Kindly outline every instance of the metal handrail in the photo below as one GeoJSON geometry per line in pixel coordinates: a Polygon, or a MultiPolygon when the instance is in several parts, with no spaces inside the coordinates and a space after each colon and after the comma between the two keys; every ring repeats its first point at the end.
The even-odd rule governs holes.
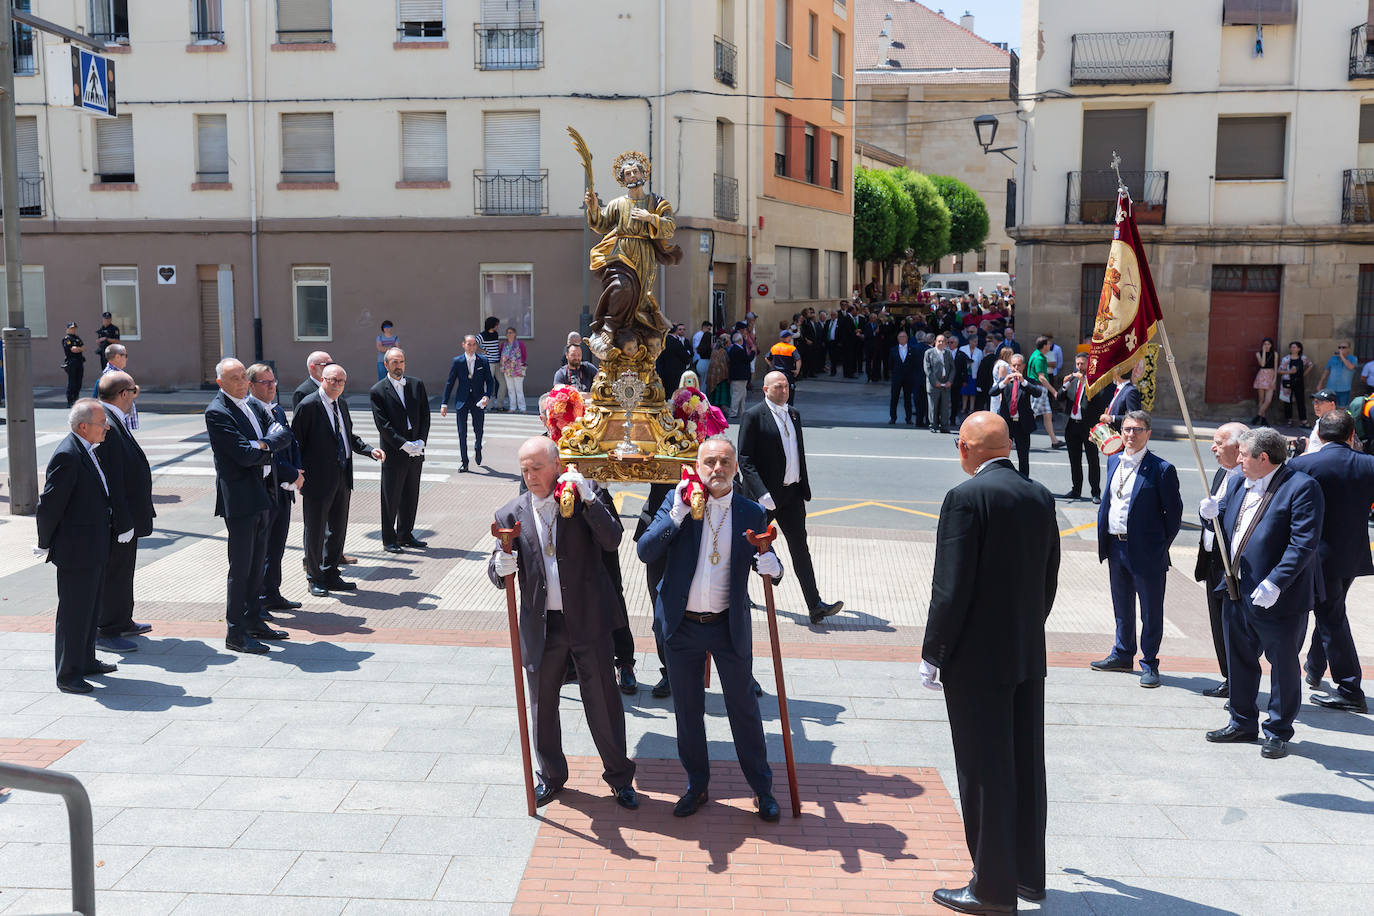
{"type": "Polygon", "coordinates": [[[474,170],[474,210],[477,215],[541,215],[548,212],[548,169],[511,172],[474,170]]]}
{"type": "Polygon", "coordinates": [[[500,70],[542,69],[544,65],[543,22],[529,25],[505,27],[489,27],[478,23],[474,24],[474,65],[477,70],[500,70]]]}
{"type": "Polygon", "coordinates": [[[1351,36],[1349,58],[1348,80],[1362,79],[1374,77],[1374,47],[1371,47],[1371,36],[1367,24],[1362,24],[1352,29],[1351,36]]]}
{"type": "Polygon", "coordinates": [[[717,173],[713,177],[713,210],[716,217],[723,220],[734,221],[738,219],[738,180],[733,177],[717,173]]]}
{"type": "Polygon", "coordinates": [[[1165,171],[1119,171],[1109,169],[1068,172],[1066,188],[1065,224],[1112,224],[1115,219],[1118,181],[1124,181],[1132,193],[1134,215],[1140,225],[1164,225],[1167,203],[1169,173],[1165,171]]]}
{"type": "Polygon", "coordinates": [[[67,806],[72,869],[72,910],[81,916],[92,916],[96,913],[92,813],[89,795],[79,780],[70,774],[14,764],[0,763],[0,784],[23,790],[62,796],[67,806]]]}
{"type": "Polygon", "coordinates": [[[1071,36],[1071,69],[1070,84],[1169,83],[1172,77],[1173,47],[1174,32],[1170,30],[1078,33],[1071,36]]]}
{"type": "Polygon", "coordinates": [[[732,87],[736,86],[735,71],[736,73],[737,49],[734,44],[718,36],[714,36],[714,44],[715,66],[714,78],[723,84],[732,87]]]}

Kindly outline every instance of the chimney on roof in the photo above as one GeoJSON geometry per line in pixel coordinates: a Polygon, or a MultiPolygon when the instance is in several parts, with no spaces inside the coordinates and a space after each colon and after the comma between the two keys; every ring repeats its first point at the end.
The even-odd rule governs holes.
{"type": "Polygon", "coordinates": [[[883,26],[880,32],[880,55],[878,63],[879,67],[887,67],[892,65],[891,60],[892,41],[891,34],[892,17],[890,13],[884,16],[883,26]]]}
{"type": "Polygon", "coordinates": [[[967,9],[964,14],[960,17],[959,24],[964,28],[972,32],[974,29],[974,17],[967,9]]]}

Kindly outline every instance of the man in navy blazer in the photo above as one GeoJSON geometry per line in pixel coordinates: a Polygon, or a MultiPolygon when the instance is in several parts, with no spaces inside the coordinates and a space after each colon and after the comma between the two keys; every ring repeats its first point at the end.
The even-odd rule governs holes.
{"type": "Polygon", "coordinates": [[[1131,380],[1129,370],[1122,370],[1116,374],[1114,391],[1098,422],[1106,422],[1115,430],[1120,431],[1125,415],[1133,411],[1141,410],[1143,405],[1140,393],[1131,380]]]}
{"type": "Polygon", "coordinates": [[[636,545],[639,557],[648,565],[666,556],[666,565],[655,605],[654,627],[662,637],[674,703],[679,756],[688,777],[688,788],[673,810],[676,817],[692,816],[706,800],[710,771],[704,720],[704,680],[708,654],[715,662],[742,772],[756,795],[756,810],[763,820],[777,821],[780,809],[772,793],[772,781],[758,701],[753,691],[752,660],[752,626],[747,585],[750,568],[779,581],[783,570],[772,550],[759,557],[747,540],[746,531],[761,533],[769,526],[765,510],[733,487],[739,461],[735,446],[727,437],[717,436],[704,441],[698,449],[697,472],[708,493],[705,519],[694,521],[684,500],[685,480],[674,489],[636,545]]]}
{"type": "MultiPolygon", "coordinates": [[[[294,610],[302,607],[302,603],[285,598],[280,591],[282,575],[281,565],[289,531],[292,509],[297,493],[304,482],[303,462],[299,446],[293,434],[289,446],[273,453],[277,485],[273,492],[274,502],[270,512],[262,596],[263,620],[270,620],[272,610],[294,610]]],[[[255,363],[245,370],[250,384],[250,399],[274,421],[289,429],[287,416],[279,401],[278,383],[272,368],[264,363],[255,363]]]]}
{"type": "Polygon", "coordinates": [[[898,398],[902,398],[906,425],[913,425],[913,397],[918,377],[923,370],[922,364],[915,351],[908,343],[908,335],[904,330],[897,333],[897,345],[891,348],[888,358],[891,386],[889,418],[889,425],[896,424],[898,398]]]}
{"type": "Polygon", "coordinates": [[[464,353],[453,359],[441,400],[440,417],[446,417],[451,395],[455,395],[456,405],[457,425],[460,436],[460,472],[469,471],[467,432],[468,422],[470,416],[474,435],[474,457],[478,465],[482,465],[482,439],[485,409],[496,391],[496,383],[488,362],[478,351],[478,342],[475,335],[467,335],[463,341],[464,353]]]}
{"type": "Polygon", "coordinates": [[[96,448],[96,455],[109,483],[114,529],[117,533],[106,568],[98,617],[97,642],[101,650],[122,652],[137,651],[139,644],[125,637],[148,633],[153,627],[133,621],[134,585],[138,539],[152,534],[155,514],[152,497],[151,469],[145,454],[128,426],[138,389],[131,376],[115,368],[112,364],[99,380],[97,389],[110,427],[104,439],[96,448]],[[132,530],[132,537],[120,536],[132,530]]]}
{"type": "Polygon", "coordinates": [[[113,673],[117,666],[100,662],[95,654],[98,609],[106,565],[114,537],[109,484],[93,450],[106,436],[109,423],[99,401],[83,397],[74,402],[68,416],[71,433],[56,447],[46,469],[44,486],[36,510],[38,544],[33,553],[56,566],[58,601],[55,629],[56,683],[61,692],[90,693],[94,688],[84,679],[87,675],[113,673]]]}
{"type": "Polygon", "coordinates": [[[998,413],[1006,423],[1017,454],[1018,471],[1024,478],[1029,479],[1029,455],[1031,435],[1038,423],[1032,405],[1032,400],[1045,392],[1043,386],[1025,376],[1026,360],[1019,354],[1014,354],[1009,362],[1010,368],[1002,380],[991,388],[991,394],[1002,395],[998,413]]]}
{"type": "Polygon", "coordinates": [[[1238,581],[1238,597],[1223,599],[1230,692],[1230,723],[1205,735],[1208,741],[1225,743],[1254,741],[1259,735],[1257,697],[1261,675],[1259,658],[1263,653],[1271,663],[1268,715],[1261,755],[1269,760],[1285,757],[1302,697],[1298,655],[1306,628],[1308,611],[1324,597],[1318,551],[1326,503],[1320,485],[1304,472],[1285,465],[1288,440],[1271,428],[1250,429],[1240,436],[1242,476],[1232,479],[1223,498],[1204,497],[1198,512],[1207,521],[1218,517],[1238,581]]]}
{"type": "Polygon", "coordinates": [[[1167,574],[1170,565],[1169,548],[1182,524],[1182,501],[1176,468],[1147,449],[1152,423],[1147,412],[1135,410],[1122,417],[1123,451],[1108,459],[1107,482],[1098,514],[1099,561],[1107,562],[1116,627],[1113,651],[1104,659],[1090,663],[1095,670],[1133,672],[1137,646],[1135,618],[1137,597],[1140,605],[1141,687],[1153,688],[1159,686],[1158,651],[1162,639],[1164,597],[1167,574]]]}
{"type": "Polygon", "coordinates": [[[1318,550],[1325,595],[1314,607],[1315,629],[1313,647],[1308,656],[1307,679],[1320,681],[1324,666],[1321,649],[1329,661],[1335,689],[1334,693],[1313,695],[1312,702],[1325,707],[1365,713],[1368,705],[1361,686],[1362,672],[1347,617],[1346,596],[1355,577],[1374,573],[1368,529],[1369,506],[1374,503],[1374,456],[1353,452],[1354,421],[1345,410],[1331,410],[1316,423],[1323,447],[1293,459],[1290,466],[1311,476],[1322,489],[1325,509],[1318,550]]]}

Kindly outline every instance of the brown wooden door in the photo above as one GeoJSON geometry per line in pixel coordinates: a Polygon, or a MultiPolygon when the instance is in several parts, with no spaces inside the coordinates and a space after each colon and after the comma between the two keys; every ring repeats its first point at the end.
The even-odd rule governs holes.
{"type": "Polygon", "coordinates": [[[197,265],[197,277],[199,285],[201,367],[202,385],[213,387],[215,380],[215,367],[221,358],[221,331],[219,307],[217,265],[197,265]]]}
{"type": "Polygon", "coordinates": [[[1254,356],[1263,337],[1277,338],[1279,310],[1279,292],[1246,292],[1213,290],[1211,294],[1205,400],[1210,403],[1233,403],[1253,399],[1255,395],[1253,384],[1258,365],[1254,356]]]}

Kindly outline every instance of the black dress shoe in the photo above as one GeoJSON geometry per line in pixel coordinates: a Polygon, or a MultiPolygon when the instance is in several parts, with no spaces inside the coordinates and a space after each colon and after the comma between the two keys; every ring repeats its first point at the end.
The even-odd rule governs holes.
{"type": "Polygon", "coordinates": [[[312,596],[319,597],[326,597],[329,593],[327,589],[321,585],[312,582],[309,585],[309,591],[312,596]]]}
{"type": "Polygon", "coordinates": [[[1263,742],[1260,753],[1262,758],[1269,759],[1280,759],[1288,756],[1288,742],[1284,740],[1272,737],[1268,737],[1263,742]]]}
{"type": "Polygon", "coordinates": [[[1207,732],[1205,740],[1215,743],[1246,743],[1254,741],[1259,736],[1255,732],[1243,732],[1233,724],[1229,724],[1223,728],[1207,732]]]}
{"type": "Polygon", "coordinates": [[[1114,656],[1110,656],[1102,660],[1090,662],[1090,667],[1096,670],[1102,671],[1123,672],[1134,672],[1134,663],[1132,659],[1124,659],[1114,656]]]}
{"type": "Polygon", "coordinates": [[[384,544],[384,550],[393,553],[402,553],[403,551],[402,547],[398,544],[391,543],[393,544],[384,544]]]}
{"type": "Polygon", "coordinates": [[[895,425],[896,423],[896,418],[894,417],[889,420],[889,425],[895,425]]]}
{"type": "Polygon", "coordinates": [[[687,817],[696,813],[700,806],[709,799],[706,791],[695,792],[689,791],[681,797],[675,805],[673,812],[674,817],[687,817]]]}
{"type": "Polygon", "coordinates": [[[1094,494],[1091,498],[1092,503],[1095,505],[1100,505],[1101,499],[1099,494],[1094,494]]]}
{"type": "Polygon", "coordinates": [[[261,621],[266,622],[274,621],[280,618],[264,608],[259,615],[261,621]]]}
{"type": "Polygon", "coordinates": [[[1045,900],[1047,895],[1045,888],[1035,889],[1024,885],[1018,884],[1016,888],[1017,896],[1021,899],[1031,902],[1041,902],[1045,900]]]}
{"type": "Polygon", "coordinates": [[[639,802],[636,791],[631,785],[627,785],[617,790],[613,793],[616,802],[618,806],[631,810],[636,810],[639,806],[639,802]]]}
{"type": "Polygon", "coordinates": [[[1015,903],[1007,904],[995,904],[979,900],[971,891],[969,886],[956,889],[944,888],[935,890],[932,897],[936,903],[961,913],[978,914],[1007,914],[1016,912],[1015,903]]]}
{"type": "Polygon", "coordinates": [[[639,685],[634,673],[633,666],[623,666],[618,669],[619,673],[618,681],[621,692],[626,695],[634,695],[638,693],[639,685]]]}
{"type": "Polygon", "coordinates": [[[152,630],[152,624],[134,622],[128,627],[118,633],[119,636],[124,637],[134,636],[146,634],[152,630]]]}
{"type": "Polygon", "coordinates": [[[464,461],[460,464],[459,473],[469,472],[469,466],[468,462],[464,461]]]}
{"type": "Polygon", "coordinates": [[[762,794],[756,797],[755,802],[756,811],[760,819],[769,822],[776,822],[780,816],[780,808],[775,798],[770,794],[762,794]]]}
{"type": "Polygon", "coordinates": [[[425,541],[411,537],[400,540],[401,546],[419,549],[424,549],[428,547],[428,543],[425,541]]]}
{"type": "Polygon", "coordinates": [[[1071,490],[1061,495],[1063,496],[1059,498],[1067,500],[1079,500],[1082,498],[1080,492],[1071,490]]]}
{"type": "Polygon", "coordinates": [[[302,608],[302,603],[279,597],[271,599],[265,606],[267,610],[293,610],[302,608]]]}
{"type": "Polygon", "coordinates": [[[1229,698],[1229,682],[1224,680],[1219,684],[1213,687],[1205,689],[1201,692],[1203,696],[1215,698],[1229,698]]]}
{"type": "Polygon", "coordinates": [[[535,788],[535,799],[537,807],[541,807],[549,803],[555,795],[559,794],[565,788],[561,785],[555,786],[550,786],[540,781],[535,788]]]}
{"type": "Polygon", "coordinates": [[[57,683],[57,687],[61,692],[73,694],[88,694],[93,692],[93,686],[84,680],[79,679],[77,680],[57,683]]]}
{"type": "Polygon", "coordinates": [[[475,448],[474,455],[475,461],[478,466],[481,466],[483,463],[482,452],[480,445],[475,448]]]}
{"type": "Polygon", "coordinates": [[[651,693],[654,698],[665,698],[671,696],[671,688],[669,680],[665,673],[660,680],[652,689],[651,693]]]}
{"type": "Polygon", "coordinates": [[[1317,689],[1322,684],[1322,672],[1315,673],[1309,670],[1305,669],[1304,680],[1307,686],[1312,689],[1317,689]]]}
{"type": "Polygon", "coordinates": [[[269,648],[259,641],[249,638],[238,640],[230,639],[226,638],[225,645],[229,650],[246,654],[265,654],[269,652],[269,648]]]}
{"type": "Polygon", "coordinates": [[[1364,698],[1356,701],[1337,694],[1318,694],[1311,697],[1313,703],[1325,708],[1343,710],[1361,713],[1368,713],[1367,702],[1364,698]]]}
{"type": "Polygon", "coordinates": [[[87,668],[85,674],[90,675],[101,675],[113,673],[117,671],[117,665],[112,663],[97,662],[87,668]]]}
{"type": "Polygon", "coordinates": [[[843,607],[843,601],[838,601],[828,604],[822,601],[818,601],[810,610],[809,615],[810,622],[814,625],[819,624],[824,618],[832,616],[838,613],[843,607]]]}
{"type": "Polygon", "coordinates": [[[338,578],[327,580],[324,584],[327,589],[337,591],[353,591],[357,588],[356,583],[338,578]]]}
{"type": "Polygon", "coordinates": [[[287,631],[274,629],[269,627],[264,627],[259,629],[249,630],[248,636],[254,639],[263,640],[285,640],[290,639],[290,635],[287,631]]]}

